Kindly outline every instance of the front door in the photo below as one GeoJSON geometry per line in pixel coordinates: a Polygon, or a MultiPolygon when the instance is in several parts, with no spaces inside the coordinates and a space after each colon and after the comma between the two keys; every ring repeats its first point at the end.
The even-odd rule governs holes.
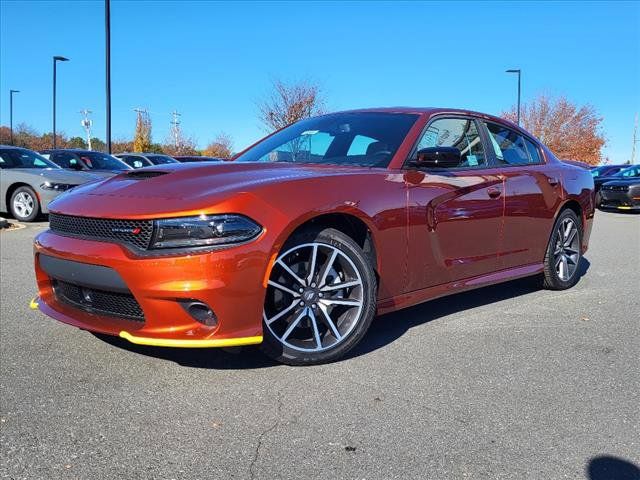
{"type": "Polygon", "coordinates": [[[486,274],[499,269],[499,250],[504,206],[503,179],[488,162],[477,122],[471,117],[436,118],[426,128],[416,150],[431,147],[454,147],[461,151],[461,160],[458,167],[425,171],[408,171],[405,177],[408,189],[409,257],[408,266],[411,290],[418,289],[486,274]]]}

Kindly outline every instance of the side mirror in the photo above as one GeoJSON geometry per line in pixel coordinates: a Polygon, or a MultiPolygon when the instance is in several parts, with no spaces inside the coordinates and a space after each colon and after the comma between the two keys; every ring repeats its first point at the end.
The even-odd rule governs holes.
{"type": "Polygon", "coordinates": [[[417,152],[417,158],[411,162],[413,166],[419,168],[454,168],[459,166],[461,162],[461,154],[460,150],[454,147],[431,147],[422,149],[417,152]]]}

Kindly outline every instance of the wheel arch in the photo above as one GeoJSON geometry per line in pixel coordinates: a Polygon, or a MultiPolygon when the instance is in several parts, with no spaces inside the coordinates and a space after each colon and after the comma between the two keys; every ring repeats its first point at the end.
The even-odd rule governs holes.
{"type": "Polygon", "coordinates": [[[584,215],[584,211],[579,201],[574,198],[568,198],[561,204],[557,210],[555,215],[554,220],[558,218],[562,211],[569,209],[573,211],[577,216],[579,218],[582,225],[580,226],[584,227],[585,221],[584,215]]]}
{"type": "Polygon", "coordinates": [[[19,181],[11,184],[7,189],[4,198],[3,197],[5,207],[8,213],[10,210],[10,205],[11,197],[16,190],[21,187],[28,187],[33,190],[36,195],[38,201],[40,201],[38,194],[33,186],[28,183],[19,181]]]}
{"type": "Polygon", "coordinates": [[[268,267],[265,273],[264,284],[268,281],[274,263],[282,247],[289,238],[298,232],[308,227],[333,228],[352,238],[360,247],[370,261],[378,280],[380,269],[376,236],[376,229],[372,220],[365,213],[358,211],[341,210],[328,212],[311,212],[294,220],[281,232],[273,246],[268,267]]]}

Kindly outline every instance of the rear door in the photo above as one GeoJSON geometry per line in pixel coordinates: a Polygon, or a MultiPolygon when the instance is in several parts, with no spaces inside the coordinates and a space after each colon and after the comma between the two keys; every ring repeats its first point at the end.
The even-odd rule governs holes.
{"type": "Polygon", "coordinates": [[[513,268],[543,261],[555,215],[562,198],[562,191],[560,167],[545,162],[542,151],[534,140],[498,123],[484,122],[489,140],[492,160],[499,167],[504,179],[504,192],[505,208],[504,227],[500,252],[500,268],[513,268]]]}
{"type": "Polygon", "coordinates": [[[413,290],[490,273],[499,268],[499,249],[503,210],[502,179],[496,170],[489,164],[478,123],[474,118],[461,116],[437,117],[428,124],[414,151],[424,148],[438,146],[458,148],[461,153],[461,162],[456,168],[419,171],[408,171],[405,177],[408,189],[409,288],[413,290]]]}

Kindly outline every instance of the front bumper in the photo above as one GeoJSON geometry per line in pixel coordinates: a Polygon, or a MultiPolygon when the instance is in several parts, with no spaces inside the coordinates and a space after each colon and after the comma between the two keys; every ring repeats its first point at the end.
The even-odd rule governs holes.
{"type": "Polygon", "coordinates": [[[247,244],[210,252],[175,256],[138,257],[122,245],[61,236],[46,230],[37,237],[34,246],[36,276],[38,288],[37,306],[43,313],[62,322],[90,331],[119,336],[135,344],[178,347],[220,347],[260,343],[262,339],[262,313],[265,291],[265,278],[269,260],[269,251],[259,238],[247,244]],[[112,269],[117,273],[139,305],[144,315],[143,319],[129,319],[84,309],[65,301],[54,290],[55,279],[49,276],[41,264],[40,255],[112,269]],[[198,300],[210,306],[218,320],[216,326],[208,326],[195,320],[181,305],[181,301],[198,300]]]}
{"type": "Polygon", "coordinates": [[[601,197],[600,208],[607,209],[612,209],[624,211],[636,211],[640,210],[640,196],[636,197],[637,192],[608,190],[602,189],[601,192],[601,197]]]}

